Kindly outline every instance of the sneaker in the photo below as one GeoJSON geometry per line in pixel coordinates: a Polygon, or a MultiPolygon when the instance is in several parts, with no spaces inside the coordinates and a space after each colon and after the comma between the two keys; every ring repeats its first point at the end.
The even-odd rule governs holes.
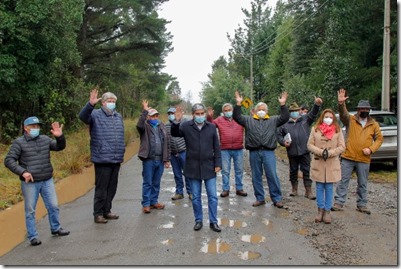
{"type": "Polygon", "coordinates": [[[62,228],[61,228],[57,231],[52,231],[51,234],[54,235],[62,236],[66,236],[70,234],[70,231],[67,231],[62,228]]]}
{"type": "Polygon", "coordinates": [[[236,193],[236,195],[243,196],[247,196],[247,193],[245,191],[241,190],[237,190],[236,193]]]}
{"type": "Polygon", "coordinates": [[[370,215],[371,213],[371,211],[366,207],[361,207],[357,206],[356,210],[363,213],[370,215]]]}
{"type": "Polygon", "coordinates": [[[331,209],[331,211],[343,211],[343,205],[336,203],[335,202],[331,209]]]}
{"type": "Polygon", "coordinates": [[[165,207],[165,205],[164,204],[156,203],[158,204],[150,205],[150,209],[164,209],[165,207]]]}
{"type": "Polygon", "coordinates": [[[177,200],[185,198],[184,197],[184,195],[182,194],[177,194],[177,193],[172,197],[170,198],[173,200],[177,200]]]}
{"type": "Polygon", "coordinates": [[[221,197],[225,197],[229,196],[229,191],[223,191],[220,195],[221,197]]]}

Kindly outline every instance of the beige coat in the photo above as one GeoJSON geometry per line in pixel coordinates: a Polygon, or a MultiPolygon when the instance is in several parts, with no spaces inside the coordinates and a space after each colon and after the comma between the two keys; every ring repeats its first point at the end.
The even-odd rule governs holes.
{"type": "Polygon", "coordinates": [[[331,140],[327,139],[320,130],[315,131],[315,127],[313,127],[310,134],[307,146],[309,151],[312,153],[311,161],[310,176],[311,180],[319,182],[338,182],[341,178],[341,167],[339,155],[345,150],[345,144],[343,135],[341,131],[334,134],[331,140]],[[323,150],[327,147],[329,155],[329,157],[325,162],[322,156],[323,150]]]}

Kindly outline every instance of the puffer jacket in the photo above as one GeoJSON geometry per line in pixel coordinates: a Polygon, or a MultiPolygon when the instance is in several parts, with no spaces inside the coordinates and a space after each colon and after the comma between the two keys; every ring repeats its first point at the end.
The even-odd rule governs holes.
{"type": "Polygon", "coordinates": [[[216,177],[215,167],[222,167],[221,151],[217,133],[216,126],[208,121],[207,120],[200,131],[193,119],[179,124],[174,122],[171,127],[171,135],[177,137],[184,137],[187,149],[186,154],[186,158],[184,170],[184,175],[188,178],[205,180],[216,177]]]}
{"type": "Polygon", "coordinates": [[[233,117],[236,122],[245,128],[245,148],[249,150],[256,150],[261,149],[272,150],[276,149],[277,145],[276,131],[278,127],[282,125],[288,121],[289,117],[289,112],[288,107],[284,105],[280,107],[281,111],[280,116],[271,116],[267,119],[256,119],[251,116],[245,116],[241,115],[241,106],[236,105],[234,108],[233,117]]]}
{"type": "Polygon", "coordinates": [[[66,146],[66,141],[64,135],[55,138],[55,140],[45,135],[40,135],[35,138],[31,138],[29,135],[25,134],[24,135],[16,139],[11,146],[9,151],[5,158],[4,163],[7,168],[14,173],[20,176],[21,181],[26,180],[21,176],[25,172],[31,173],[35,182],[47,180],[53,177],[53,169],[50,158],[50,151],[62,151],[66,146]]]}
{"type": "MultiPolygon", "coordinates": [[[[152,127],[146,120],[148,113],[147,109],[143,111],[139,119],[136,127],[140,135],[140,142],[141,140],[140,147],[138,153],[138,157],[142,160],[151,158],[151,149],[150,140],[152,133],[152,127]]],[[[168,162],[170,159],[169,139],[164,123],[160,122],[156,129],[159,134],[161,139],[162,149],[162,158],[163,162],[168,162]]]]}
{"type": "MultiPolygon", "coordinates": [[[[165,124],[166,130],[169,137],[169,144],[170,150],[172,155],[185,151],[186,149],[185,139],[182,137],[175,137],[171,136],[171,127],[172,123],[170,120],[169,122],[165,124]]],[[[183,117],[182,122],[187,121],[183,117]]]]}
{"type": "Polygon", "coordinates": [[[211,121],[217,126],[219,132],[220,140],[220,145],[222,150],[234,150],[243,149],[244,132],[244,128],[232,119],[223,116],[219,116],[215,120],[211,121]]]}
{"type": "Polygon", "coordinates": [[[321,106],[314,104],[311,111],[306,115],[301,116],[294,121],[293,119],[289,119],[289,121],[277,129],[277,140],[281,146],[285,146],[284,141],[284,136],[288,133],[290,133],[292,141],[289,147],[286,147],[288,157],[292,157],[299,156],[309,153],[309,151],[307,148],[307,144],[309,137],[312,124],[316,119],[321,106]]]}
{"type": "Polygon", "coordinates": [[[91,161],[94,163],[122,163],[124,159],[125,148],[124,131],[124,124],[121,115],[115,111],[111,112],[102,107],[100,109],[96,109],[88,102],[80,112],[79,117],[84,123],[89,124],[90,136],[91,161]]]}
{"type": "Polygon", "coordinates": [[[375,152],[379,149],[383,142],[383,136],[381,132],[379,124],[371,117],[369,116],[365,127],[362,126],[357,115],[350,115],[347,110],[345,104],[341,104],[343,105],[339,105],[339,111],[340,119],[346,127],[346,134],[347,138],[345,151],[342,155],[342,158],[348,159],[353,161],[366,163],[370,163],[371,159],[371,155],[364,155],[362,149],[365,148],[369,148],[373,154],[375,152]]]}

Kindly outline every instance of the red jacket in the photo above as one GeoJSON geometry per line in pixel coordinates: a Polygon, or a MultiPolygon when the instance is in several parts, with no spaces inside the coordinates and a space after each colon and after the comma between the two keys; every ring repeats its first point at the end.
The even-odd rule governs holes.
{"type": "Polygon", "coordinates": [[[219,131],[220,142],[221,146],[221,150],[232,150],[243,149],[244,128],[232,119],[234,118],[229,119],[223,116],[219,116],[219,117],[211,121],[215,124],[219,131]]]}

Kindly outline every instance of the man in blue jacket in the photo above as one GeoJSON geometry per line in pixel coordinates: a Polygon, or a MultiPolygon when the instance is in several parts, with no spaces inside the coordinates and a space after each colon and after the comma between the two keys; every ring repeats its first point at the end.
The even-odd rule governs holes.
{"type": "Polygon", "coordinates": [[[193,105],[192,110],[193,119],[180,123],[182,114],[174,121],[171,127],[171,135],[177,137],[184,137],[187,149],[186,160],[184,170],[185,177],[189,179],[193,196],[192,201],[195,220],[194,230],[197,231],[203,227],[203,217],[201,193],[202,187],[202,181],[204,181],[208,200],[208,208],[210,228],[216,232],[221,232],[217,218],[217,209],[218,203],[216,181],[216,173],[221,170],[222,163],[220,146],[215,125],[206,121],[206,109],[204,105],[198,103],[193,105]]]}
{"type": "Polygon", "coordinates": [[[109,92],[103,93],[102,98],[98,98],[98,89],[93,89],[90,94],[90,99],[80,112],[79,117],[83,122],[89,125],[90,138],[91,159],[94,164],[95,170],[95,188],[93,213],[94,217],[94,222],[103,224],[108,222],[111,219],[118,219],[119,216],[111,212],[112,202],[116,193],[118,182],[118,177],[121,163],[123,162],[125,150],[124,133],[124,125],[122,117],[115,109],[117,98],[113,93],[109,92]],[[102,105],[99,109],[95,109],[95,105],[101,100],[102,105]]]}
{"type": "Polygon", "coordinates": [[[50,151],[62,151],[66,146],[66,141],[62,131],[62,126],[57,122],[52,123],[52,128],[51,133],[55,136],[55,140],[45,135],[40,135],[40,125],[42,124],[36,116],[27,118],[24,122],[24,135],[16,139],[13,143],[4,161],[5,166],[20,177],[25,209],[25,219],[28,239],[33,247],[41,244],[36,227],[35,211],[39,195],[40,194],[46,207],[48,214],[51,232],[54,235],[65,236],[71,233],[63,229],[60,224],[58,202],[53,180],[53,168],[50,159],[50,151]]]}

